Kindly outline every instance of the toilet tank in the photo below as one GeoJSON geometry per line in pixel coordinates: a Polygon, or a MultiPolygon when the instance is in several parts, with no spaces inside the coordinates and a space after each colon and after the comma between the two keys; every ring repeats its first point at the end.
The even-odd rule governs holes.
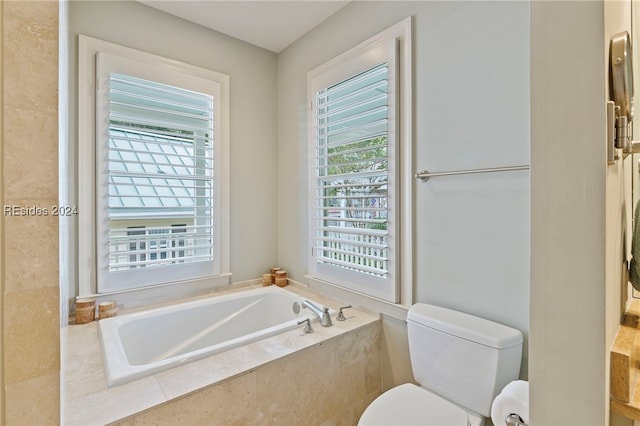
{"type": "Polygon", "coordinates": [[[489,417],[492,402],[505,385],[519,377],[523,338],[521,332],[510,327],[464,313],[428,304],[415,304],[410,308],[407,318],[410,354],[414,378],[423,387],[474,413],[489,417]]]}

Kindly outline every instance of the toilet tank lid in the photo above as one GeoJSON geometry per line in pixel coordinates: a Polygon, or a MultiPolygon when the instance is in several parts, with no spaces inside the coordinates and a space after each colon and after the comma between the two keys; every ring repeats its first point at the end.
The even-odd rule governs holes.
{"type": "Polygon", "coordinates": [[[502,349],[508,348],[522,344],[523,339],[522,334],[519,330],[498,323],[461,312],[433,305],[417,303],[413,305],[408,312],[407,320],[464,339],[495,348],[502,349]]]}

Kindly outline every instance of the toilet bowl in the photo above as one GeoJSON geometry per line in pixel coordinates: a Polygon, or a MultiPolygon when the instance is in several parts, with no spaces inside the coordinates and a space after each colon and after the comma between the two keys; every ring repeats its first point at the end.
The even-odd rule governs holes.
{"type": "Polygon", "coordinates": [[[358,426],[410,426],[421,425],[444,426],[482,426],[485,420],[481,417],[467,412],[458,406],[427,390],[413,384],[402,384],[382,394],[369,405],[360,418],[358,426]]]}

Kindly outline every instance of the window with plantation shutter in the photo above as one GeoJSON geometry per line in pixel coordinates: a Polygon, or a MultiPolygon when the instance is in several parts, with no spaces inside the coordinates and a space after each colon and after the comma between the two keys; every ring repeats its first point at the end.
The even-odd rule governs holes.
{"type": "Polygon", "coordinates": [[[399,175],[401,133],[399,126],[399,46],[397,37],[387,37],[353,53],[348,53],[309,73],[311,174],[310,181],[310,233],[311,251],[309,261],[309,272],[311,277],[395,303],[399,301],[399,266],[400,206],[399,175]]]}
{"type": "Polygon", "coordinates": [[[221,273],[220,259],[226,244],[220,237],[224,212],[223,204],[224,173],[220,173],[222,145],[220,126],[221,87],[219,82],[166,67],[158,67],[101,51],[96,57],[96,217],[97,286],[99,292],[117,291],[146,286],[213,277],[221,273]]]}

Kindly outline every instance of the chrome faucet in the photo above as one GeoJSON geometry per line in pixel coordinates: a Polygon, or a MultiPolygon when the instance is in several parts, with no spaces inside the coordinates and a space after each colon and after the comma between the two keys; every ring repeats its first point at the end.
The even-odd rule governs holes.
{"type": "Polygon", "coordinates": [[[329,308],[326,306],[322,309],[309,300],[304,300],[302,304],[302,308],[308,308],[319,320],[322,327],[328,327],[332,326],[332,322],[331,318],[329,314],[329,308]]]}

